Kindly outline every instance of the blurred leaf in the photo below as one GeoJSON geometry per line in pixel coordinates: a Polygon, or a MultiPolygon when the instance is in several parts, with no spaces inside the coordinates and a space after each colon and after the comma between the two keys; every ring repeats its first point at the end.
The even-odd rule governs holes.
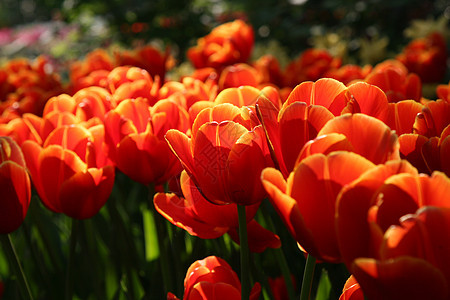
{"type": "Polygon", "coordinates": [[[329,299],[332,286],[332,285],[328,276],[328,272],[324,269],[322,269],[322,270],[317,290],[316,298],[314,299],[319,300],[325,300],[329,299]]]}

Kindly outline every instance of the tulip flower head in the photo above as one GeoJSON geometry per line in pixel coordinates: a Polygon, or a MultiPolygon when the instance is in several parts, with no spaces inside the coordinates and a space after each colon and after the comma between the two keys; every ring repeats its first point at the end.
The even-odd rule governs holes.
{"type": "Polygon", "coordinates": [[[31,195],[31,184],[24,157],[20,148],[16,142],[11,137],[0,137],[0,188],[2,195],[0,198],[0,234],[7,234],[17,229],[23,222],[29,206],[31,195]]]}

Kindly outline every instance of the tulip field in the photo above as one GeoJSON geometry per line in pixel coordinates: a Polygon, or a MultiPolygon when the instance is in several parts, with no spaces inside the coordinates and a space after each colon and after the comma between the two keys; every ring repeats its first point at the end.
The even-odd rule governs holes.
{"type": "Polygon", "coordinates": [[[0,69],[0,299],[185,299],[320,300],[407,299],[450,299],[450,99],[449,26],[435,27],[403,44],[400,50],[374,63],[356,64],[322,47],[309,47],[283,64],[274,53],[262,53],[255,58],[255,28],[240,16],[212,28],[185,51],[185,61],[177,61],[170,47],[142,43],[129,48],[97,48],[66,64],[66,73],[60,72],[49,55],[4,59],[0,69]]]}

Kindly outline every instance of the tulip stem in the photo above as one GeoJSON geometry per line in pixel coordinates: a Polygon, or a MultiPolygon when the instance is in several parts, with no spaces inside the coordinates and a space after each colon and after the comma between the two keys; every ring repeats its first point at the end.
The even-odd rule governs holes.
{"type": "Polygon", "coordinates": [[[249,257],[249,252],[247,232],[246,210],[245,206],[241,205],[237,205],[238,210],[239,226],[240,255],[241,263],[241,300],[248,300],[250,295],[250,290],[249,257]]]}
{"type": "Polygon", "coordinates": [[[26,277],[21,265],[11,238],[10,234],[0,234],[1,243],[4,250],[7,256],[11,266],[17,278],[19,286],[19,289],[23,299],[33,299],[26,277]]]}
{"type": "Polygon", "coordinates": [[[74,277],[73,279],[73,269],[75,257],[76,246],[78,237],[78,233],[79,221],[75,219],[71,218],[71,230],[69,250],[67,266],[66,272],[65,293],[65,299],[67,300],[72,300],[74,282],[73,284],[74,277]]]}
{"type": "Polygon", "coordinates": [[[153,215],[156,229],[158,245],[159,249],[159,259],[164,288],[165,290],[165,294],[173,290],[172,278],[171,273],[171,269],[169,263],[169,253],[168,249],[164,246],[165,237],[168,237],[168,233],[165,229],[165,219],[159,214],[154,206],[153,198],[155,193],[154,185],[151,184],[148,186],[149,190],[149,197],[148,199],[150,208],[153,215]]]}
{"type": "Polygon", "coordinates": [[[309,254],[307,256],[304,272],[301,290],[300,300],[309,300],[310,298],[311,289],[312,285],[315,266],[316,262],[316,258],[309,254]]]}

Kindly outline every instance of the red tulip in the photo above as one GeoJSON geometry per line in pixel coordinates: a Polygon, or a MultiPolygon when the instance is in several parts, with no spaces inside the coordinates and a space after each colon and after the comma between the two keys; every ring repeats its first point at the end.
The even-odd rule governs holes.
{"type": "Polygon", "coordinates": [[[112,190],[114,182],[114,168],[110,165],[105,165],[107,161],[102,149],[98,149],[99,143],[95,142],[96,128],[87,129],[79,125],[72,125],[58,128],[51,133],[45,142],[43,147],[32,141],[25,141],[22,146],[26,161],[35,187],[42,201],[46,207],[55,212],[62,213],[77,219],[85,219],[94,216],[106,202],[112,190]]]}
{"type": "Polygon", "coordinates": [[[271,202],[294,238],[305,251],[317,258],[329,262],[341,262],[341,256],[338,246],[335,228],[335,205],[337,196],[343,187],[359,177],[364,172],[376,166],[363,157],[351,152],[332,152],[326,156],[322,154],[315,154],[303,160],[290,174],[286,182],[280,172],[271,168],[265,169],[261,175],[264,186],[270,197],[271,202]]]}
{"type": "Polygon", "coordinates": [[[117,104],[126,99],[135,99],[140,97],[146,99],[150,106],[156,103],[157,99],[160,82],[159,78],[155,78],[155,82],[146,70],[136,67],[123,66],[114,68],[109,74],[107,80],[109,84],[109,88],[113,97],[113,101],[117,104]]]}
{"type": "Polygon", "coordinates": [[[225,67],[221,73],[218,81],[219,89],[222,90],[229,88],[235,87],[246,86],[251,86],[256,87],[258,84],[258,74],[256,70],[251,66],[244,63],[240,63],[225,67]]]}
{"type": "Polygon", "coordinates": [[[428,137],[437,137],[441,135],[443,131],[450,123],[450,103],[443,100],[439,100],[435,101],[430,101],[423,107],[421,112],[416,116],[415,122],[413,126],[413,133],[419,134],[428,137]]]}
{"type": "Polygon", "coordinates": [[[280,111],[265,97],[258,99],[257,105],[258,113],[264,128],[272,152],[280,170],[286,178],[293,169],[298,156],[304,144],[308,141],[315,138],[320,130],[333,116],[327,109],[319,105],[308,105],[303,102],[293,102],[287,105],[285,104],[280,111]],[[295,143],[291,142],[295,139],[295,143]]]}
{"type": "Polygon", "coordinates": [[[396,131],[397,135],[408,134],[413,133],[413,127],[417,114],[422,111],[423,105],[420,103],[413,100],[404,100],[394,103],[389,103],[388,108],[388,114],[386,122],[385,122],[391,129],[396,131]]]}
{"type": "MultiPolygon", "coordinates": [[[[183,193],[184,199],[174,194],[157,193],[154,198],[154,203],[157,211],[173,224],[185,230],[190,234],[205,239],[217,238],[226,233],[230,234],[233,240],[239,243],[239,238],[237,233],[238,223],[237,204],[221,205],[212,204],[203,197],[188,174],[183,170],[180,179],[181,188],[183,193]]],[[[255,252],[263,252],[267,247],[274,248],[280,247],[281,243],[278,236],[260,226],[253,218],[258,210],[259,203],[246,207],[247,225],[250,251],[255,252]]]]}
{"type": "Polygon", "coordinates": [[[439,99],[441,99],[447,102],[450,102],[450,82],[447,84],[441,84],[436,87],[436,93],[439,99]]]}
{"type": "MultiPolygon", "coordinates": [[[[15,231],[23,222],[28,210],[31,196],[31,184],[23,154],[19,146],[12,138],[2,136],[0,139],[0,188],[2,195],[0,198],[0,234],[6,234],[15,231]]],[[[1,290],[4,286],[0,286],[0,298],[1,296],[1,290]]]]}
{"type": "Polygon", "coordinates": [[[325,50],[321,49],[307,49],[298,56],[298,58],[293,61],[286,67],[284,79],[284,86],[294,87],[299,84],[306,81],[316,81],[323,77],[326,72],[331,69],[337,68],[341,67],[342,59],[333,57],[325,50]]]}
{"type": "Polygon", "coordinates": [[[339,247],[347,267],[354,275],[369,298],[380,299],[396,299],[400,298],[417,299],[448,299],[450,272],[447,256],[439,253],[449,248],[448,244],[450,179],[440,172],[435,172],[430,176],[418,174],[416,169],[404,161],[392,161],[368,171],[357,180],[343,188],[338,197],[336,219],[339,247]]]}
{"type": "Polygon", "coordinates": [[[423,82],[439,82],[444,78],[447,68],[446,70],[447,51],[446,42],[442,34],[437,32],[434,32],[423,38],[418,38],[410,42],[401,53],[395,58],[400,61],[407,67],[409,71],[417,74],[421,78],[423,82]]]}
{"type": "Polygon", "coordinates": [[[364,79],[372,70],[372,66],[368,65],[361,67],[357,65],[350,64],[346,64],[336,68],[330,69],[326,71],[323,77],[328,78],[332,78],[337,80],[347,85],[356,80],[364,79]]]}
{"type": "Polygon", "coordinates": [[[287,99],[283,106],[286,106],[294,102],[304,102],[308,105],[319,105],[326,108],[336,116],[340,115],[349,100],[347,94],[347,87],[342,83],[334,79],[328,78],[321,78],[315,82],[309,81],[304,82],[296,86],[287,99]]]}
{"type": "Polygon", "coordinates": [[[359,113],[355,114],[347,114],[337,117],[327,122],[317,134],[317,138],[306,143],[298,156],[296,164],[309,155],[316,153],[322,153],[326,154],[334,151],[341,150],[352,151],[362,156],[376,164],[384,163],[389,160],[399,159],[399,144],[397,136],[393,131],[378,119],[362,114],[359,113]]]}
{"type": "Polygon", "coordinates": [[[204,37],[199,39],[197,45],[188,50],[187,55],[195,68],[211,67],[216,69],[220,69],[224,67],[235,63],[246,62],[249,58],[253,49],[254,37],[254,33],[252,27],[248,25],[242,20],[235,20],[235,21],[223,24],[214,28],[209,34],[204,37]]]}
{"type": "Polygon", "coordinates": [[[243,205],[249,205],[260,202],[264,198],[265,194],[258,176],[264,167],[271,165],[270,154],[266,144],[264,134],[260,125],[251,130],[236,122],[227,120],[225,121],[214,121],[205,123],[195,130],[196,123],[194,122],[191,138],[177,130],[169,130],[165,136],[171,148],[180,160],[186,170],[206,198],[212,203],[221,204],[235,203],[243,205]]]}
{"type": "Polygon", "coordinates": [[[160,184],[175,176],[181,172],[181,165],[177,159],[170,150],[164,138],[165,134],[169,128],[178,128],[185,132],[188,126],[187,113],[175,103],[169,100],[160,100],[155,106],[150,107],[144,99],[139,98],[134,100],[124,100],[113,110],[106,115],[105,120],[106,140],[110,150],[109,155],[116,164],[119,169],[133,180],[146,184],[153,183],[160,184]]]}
{"type": "Polygon", "coordinates": [[[345,284],[341,295],[339,299],[340,300],[365,300],[364,295],[359,284],[356,280],[352,274],[348,279],[345,284]]]}
{"type": "Polygon", "coordinates": [[[414,73],[409,73],[406,67],[400,62],[396,60],[387,60],[374,67],[371,73],[366,77],[364,81],[370,84],[375,85],[382,89],[385,93],[390,103],[397,102],[403,100],[410,100],[420,101],[422,94],[422,83],[419,77],[414,73]]]}
{"type": "Polygon", "coordinates": [[[345,108],[341,112],[341,114],[350,113],[362,113],[376,118],[384,122],[388,121],[387,120],[388,114],[388,102],[387,98],[385,94],[381,89],[376,86],[367,83],[361,82],[357,82],[348,86],[348,96],[350,99],[345,108]]]}
{"type": "MultiPolygon", "coordinates": [[[[223,300],[227,299],[232,300],[237,300],[241,299],[241,284],[238,277],[229,264],[224,260],[215,256],[209,256],[202,260],[198,260],[191,265],[188,270],[184,282],[185,289],[184,293],[183,300],[190,300],[199,299],[208,300],[223,300]]],[[[261,290],[259,283],[256,283],[251,290],[250,299],[255,300],[259,297],[261,290]]],[[[169,293],[167,299],[178,299],[173,294],[169,293]]]]}

